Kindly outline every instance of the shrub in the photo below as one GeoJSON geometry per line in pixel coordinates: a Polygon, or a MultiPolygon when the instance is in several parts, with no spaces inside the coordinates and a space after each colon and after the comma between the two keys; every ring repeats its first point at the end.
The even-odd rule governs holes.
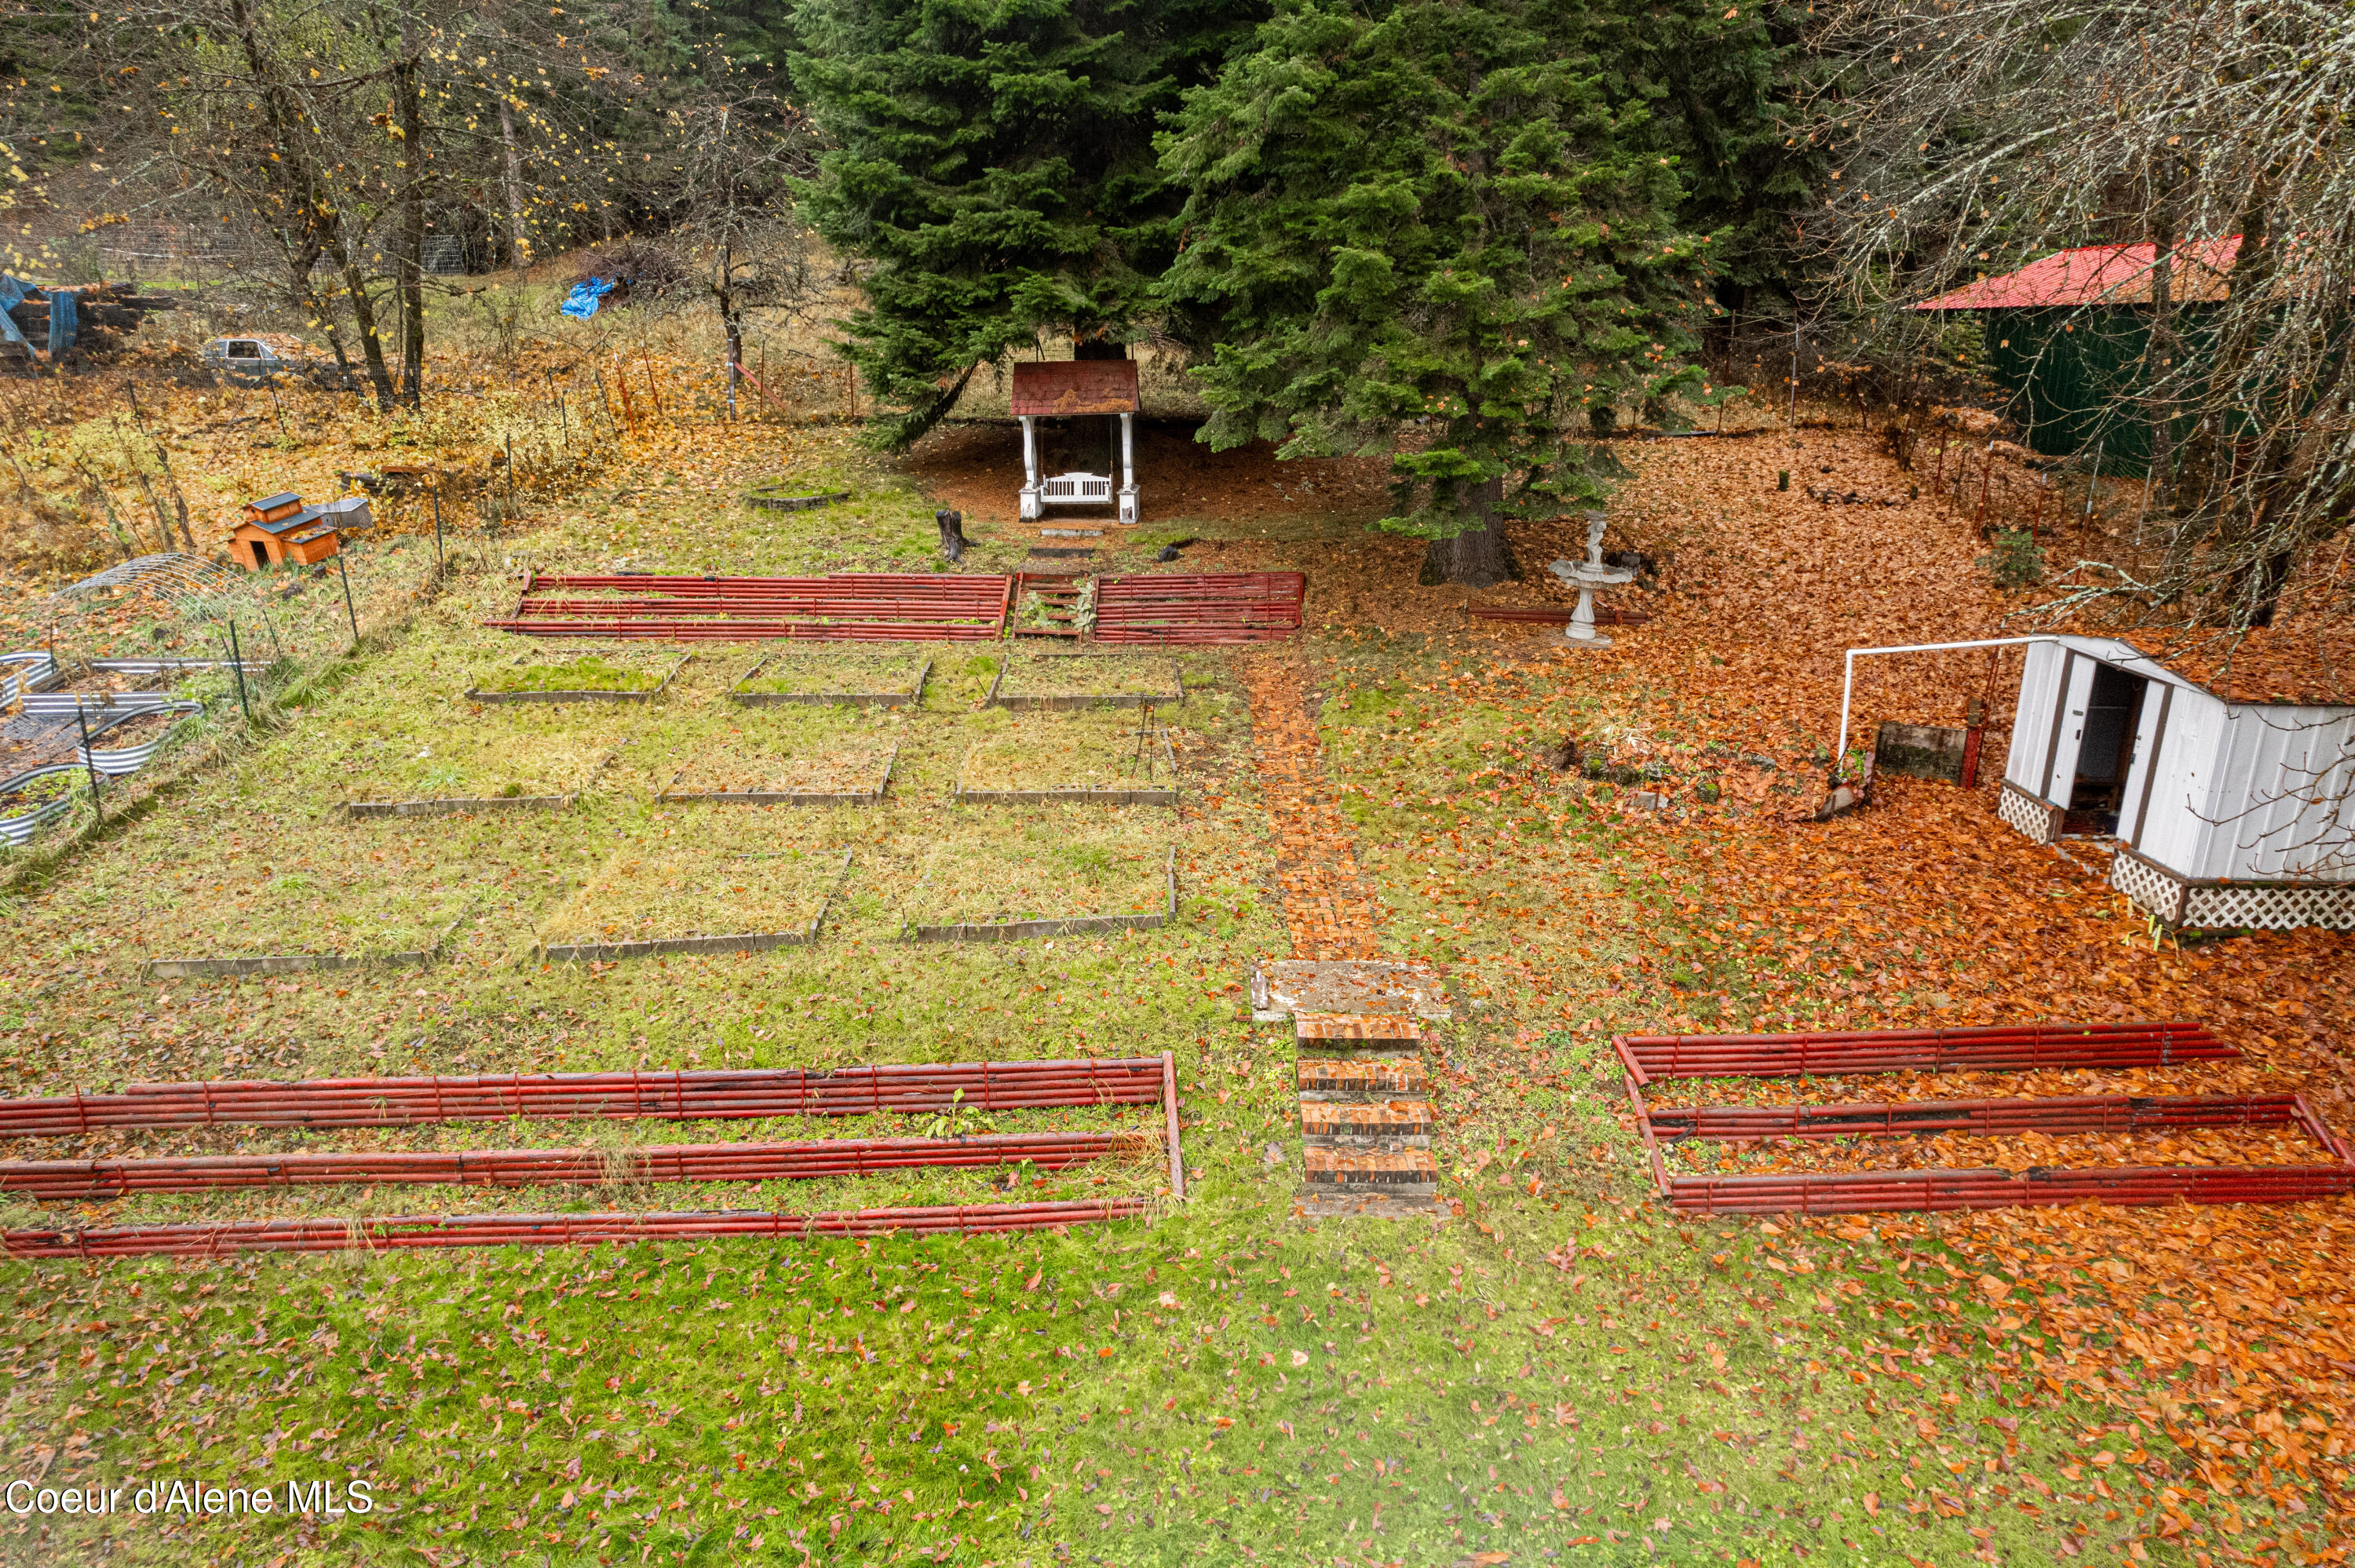
{"type": "Polygon", "coordinates": [[[1978,564],[1988,571],[1998,584],[2005,588],[2030,587],[2041,582],[2043,576],[2042,554],[2032,534],[2024,530],[2005,530],[1995,535],[1990,553],[1980,558],[1978,564]]]}
{"type": "Polygon", "coordinates": [[[605,302],[608,306],[624,303],[634,299],[653,299],[677,291],[687,282],[687,273],[679,258],[666,247],[640,238],[633,237],[613,241],[585,252],[579,258],[577,282],[600,278],[615,281],[616,286],[605,302]]]}

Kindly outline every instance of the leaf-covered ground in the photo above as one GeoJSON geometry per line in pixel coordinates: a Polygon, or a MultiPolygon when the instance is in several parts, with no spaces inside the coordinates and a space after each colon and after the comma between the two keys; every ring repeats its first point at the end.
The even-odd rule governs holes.
{"type": "MultiPolygon", "coordinates": [[[[0,1266],[9,1306],[0,1466],[49,1487],[368,1481],[367,1515],[0,1517],[7,1562],[565,1563],[1859,1562],[2321,1562],[2341,1557],[2351,1361],[2345,1328],[2354,1205],[1879,1218],[1819,1224],[1674,1221],[1656,1210],[1608,1039],[1617,1030],[2182,1015],[2212,1024],[2247,1060],[2170,1075],[2042,1075],[2019,1093],[2299,1087],[2344,1128],[2345,938],[2310,932],[2157,947],[2088,869],[2001,830],[1982,794],[1907,784],[1857,818],[1797,827],[1828,758],[1841,645],[1971,634],[2010,608],[1973,566],[1977,541],[1934,506],[1835,508],[1773,485],[1790,458],[1698,442],[1632,450],[1627,513],[1678,556],[1611,653],[1555,654],[1537,631],[1485,636],[1396,543],[1252,523],[1215,551],[1219,566],[1305,566],[1318,637],[1284,651],[1186,656],[1187,705],[1167,712],[1186,791],[1150,832],[1179,848],[1180,917],[1165,930],[999,948],[901,943],[906,897],[933,854],[986,887],[987,846],[1045,810],[954,808],[955,767],[981,734],[992,650],[938,651],[923,703],[890,729],[900,756],[886,803],[845,810],[862,856],[815,948],[595,966],[530,962],[534,929],[630,841],[657,844],[682,819],[650,801],[657,762],[733,723],[719,700],[751,652],[632,720],[627,745],[571,812],[432,832],[479,862],[488,912],[456,960],[431,970],[143,985],[128,941],[151,885],[201,907],[228,882],[186,874],[282,841],[259,897],[315,899],[331,735],[474,721],[452,704],[517,559],[542,568],[904,569],[931,548],[928,498],[830,431],[699,427],[639,446],[631,486],[578,493],[385,623],[355,666],[305,643],[251,736],[219,721],[176,787],[59,863],[22,861],[0,985],[0,1065],[10,1095],[182,1076],[777,1065],[1176,1053],[1184,1097],[1188,1199],[1169,1202],[1150,1157],[1022,1181],[1028,1196],[1146,1195],[1153,1219],[1033,1236],[0,1266]],[[1249,1022],[1252,961],[1317,950],[1432,958],[1455,1007],[1431,1045],[1450,1220],[1307,1222],[1290,1213],[1299,1165],[1288,1026],[1249,1022]],[[776,473],[856,493],[844,507],[778,515],[714,505],[715,493],[776,473]],[[1569,732],[1602,746],[1625,785],[1532,761],[1569,732]]],[[[803,1209],[1003,1199],[989,1172],[916,1172],[730,1190],[325,1190],[112,1206],[140,1216],[741,1205],[803,1209]]],[[[1865,716],[1951,723],[1966,691],[1948,669],[1879,675],[1865,716]]],[[[41,1157],[337,1145],[344,1139],[129,1135],[14,1150],[41,1157]]],[[[597,1129],[520,1122],[350,1146],[580,1146],[597,1129]]],[[[648,1126],[651,1140],[919,1130],[846,1127],[648,1126]]],[[[1878,494],[1903,484],[1863,442],[1810,433],[1878,494]]],[[[1516,544],[1525,561],[1570,551],[1539,529],[1516,544]]],[[[1152,1127],[1136,1112],[1036,1125],[1152,1127]]]]}

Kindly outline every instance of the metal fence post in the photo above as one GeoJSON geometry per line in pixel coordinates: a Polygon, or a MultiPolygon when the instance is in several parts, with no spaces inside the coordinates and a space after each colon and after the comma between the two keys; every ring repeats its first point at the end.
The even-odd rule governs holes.
{"type": "Polygon", "coordinates": [[[89,778],[94,813],[100,825],[103,824],[103,812],[98,772],[95,767],[86,714],[80,703],[78,699],[76,708],[81,740],[81,753],[89,778]]]}
{"type": "Polygon", "coordinates": [[[250,700],[242,669],[242,663],[233,617],[228,622],[231,667],[240,701],[240,707],[249,728],[251,722],[250,700]]]}
{"type": "Polygon", "coordinates": [[[340,549],[336,556],[344,594],[346,601],[347,616],[351,629],[353,647],[356,652],[359,634],[357,630],[356,610],[348,579],[348,573],[340,549]]]}

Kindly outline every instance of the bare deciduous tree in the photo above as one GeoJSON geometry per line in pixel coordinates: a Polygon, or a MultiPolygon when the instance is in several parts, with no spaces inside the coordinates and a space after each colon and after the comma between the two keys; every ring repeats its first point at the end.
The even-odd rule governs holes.
{"type": "Polygon", "coordinates": [[[1910,304],[2065,248],[2147,244],[2082,304],[2074,330],[2096,331],[2124,305],[2141,308],[2140,338],[2129,389],[2102,413],[2106,429],[2146,424],[2166,551],[2156,569],[2089,562],[2074,577],[2068,603],[2107,598],[2189,602],[2207,620],[2237,629],[2269,623],[2295,564],[2355,516],[2355,383],[2347,367],[2355,324],[2355,152],[2346,106],[2355,101],[2355,11],[2326,0],[1852,0],[1829,17],[1822,45],[1843,62],[1817,103],[1816,132],[1833,152],[1835,192],[1812,224],[1819,254],[1859,316],[1894,330],[1910,304]]]}

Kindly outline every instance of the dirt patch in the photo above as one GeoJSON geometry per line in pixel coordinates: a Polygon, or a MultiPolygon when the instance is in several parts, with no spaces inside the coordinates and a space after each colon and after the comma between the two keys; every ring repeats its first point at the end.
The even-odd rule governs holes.
{"type": "MultiPolygon", "coordinates": [[[[1378,458],[1277,460],[1273,443],[1259,442],[1219,453],[1193,438],[1199,425],[1193,421],[1143,419],[1135,432],[1135,466],[1146,529],[1164,530],[1189,521],[1234,526],[1243,537],[1264,529],[1269,536],[1316,537],[1356,529],[1387,509],[1387,464],[1378,458]]],[[[902,465],[937,503],[963,511],[969,522],[1015,524],[1023,476],[1020,429],[1010,421],[944,425],[918,442],[902,465]]],[[[1044,520],[1050,525],[1096,526],[1110,509],[1071,507],[1044,520]]],[[[1047,471],[1062,471],[1063,461],[1088,462],[1088,449],[1049,446],[1047,471]]]]}

